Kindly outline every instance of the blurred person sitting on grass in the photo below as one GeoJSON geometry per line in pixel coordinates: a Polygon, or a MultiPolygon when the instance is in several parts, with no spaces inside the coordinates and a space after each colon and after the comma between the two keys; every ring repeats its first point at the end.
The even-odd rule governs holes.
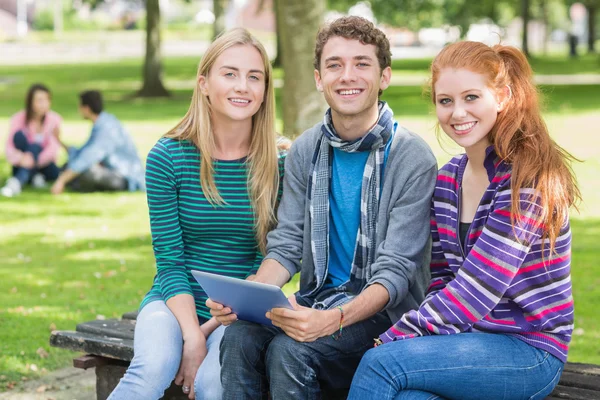
{"type": "Polygon", "coordinates": [[[24,185],[30,183],[35,187],[44,187],[47,181],[55,180],[59,175],[60,171],[56,163],[57,156],[60,145],[57,139],[62,121],[61,115],[50,110],[51,104],[51,94],[49,89],[42,84],[33,84],[29,89],[26,97],[25,110],[20,111],[11,118],[10,128],[6,146],[6,157],[12,168],[12,176],[0,190],[1,196],[12,197],[20,194],[24,185]]]}
{"type": "Polygon", "coordinates": [[[62,146],[68,151],[69,161],[50,190],[54,194],[59,194],[63,192],[66,186],[75,191],[83,192],[106,191],[130,191],[145,190],[144,175],[144,169],[132,139],[118,119],[113,115],[104,111],[102,97],[99,91],[91,90],[80,93],[79,111],[82,117],[93,122],[91,135],[82,148],[68,147],[61,142],[62,146]]]}

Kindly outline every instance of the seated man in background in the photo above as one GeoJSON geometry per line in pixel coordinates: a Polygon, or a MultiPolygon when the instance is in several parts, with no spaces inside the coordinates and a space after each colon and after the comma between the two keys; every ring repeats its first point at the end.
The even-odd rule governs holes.
{"type": "Polygon", "coordinates": [[[145,190],[144,177],[144,170],[132,139],[115,116],[103,111],[103,101],[100,92],[91,90],[80,93],[79,111],[83,118],[93,121],[93,126],[90,137],[83,147],[78,149],[73,147],[67,148],[63,143],[69,154],[69,159],[68,163],[52,187],[51,192],[56,195],[63,192],[66,185],[73,190],[82,192],[127,190],[132,191],[145,190]]]}

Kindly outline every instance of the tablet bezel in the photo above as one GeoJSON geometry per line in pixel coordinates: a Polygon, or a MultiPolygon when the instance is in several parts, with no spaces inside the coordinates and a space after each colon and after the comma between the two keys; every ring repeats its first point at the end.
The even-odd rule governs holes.
{"type": "Polygon", "coordinates": [[[193,276],[207,294],[210,299],[231,308],[240,320],[250,321],[272,326],[272,321],[265,317],[266,312],[274,308],[283,308],[294,309],[279,286],[240,279],[208,272],[192,270],[191,272],[193,276]]]}

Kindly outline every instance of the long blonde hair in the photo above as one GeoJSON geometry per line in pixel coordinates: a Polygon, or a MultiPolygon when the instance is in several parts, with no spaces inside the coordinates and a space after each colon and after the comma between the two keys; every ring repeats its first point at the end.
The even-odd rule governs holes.
{"type": "Polygon", "coordinates": [[[252,127],[249,154],[247,158],[248,170],[248,189],[255,216],[255,235],[260,250],[264,255],[266,247],[266,235],[276,222],[274,210],[279,187],[278,156],[276,146],[274,89],[272,71],[269,59],[263,45],[245,29],[237,28],[222,34],[210,45],[199,63],[194,91],[189,109],[181,121],[164,136],[178,140],[190,140],[200,152],[200,182],[205,196],[212,205],[225,204],[214,182],[214,168],[212,155],[215,148],[215,143],[211,118],[211,105],[207,96],[203,95],[197,82],[201,75],[207,77],[216,59],[226,50],[237,45],[252,45],[260,54],[265,68],[265,87],[264,100],[256,114],[252,118],[252,127]]]}

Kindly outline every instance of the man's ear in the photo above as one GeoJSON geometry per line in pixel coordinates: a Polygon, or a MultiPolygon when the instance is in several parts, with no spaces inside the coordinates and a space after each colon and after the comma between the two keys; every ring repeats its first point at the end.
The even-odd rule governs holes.
{"type": "Polygon", "coordinates": [[[391,68],[389,66],[385,68],[384,68],[381,74],[380,83],[380,89],[383,90],[387,89],[390,85],[392,72],[391,68]]]}
{"type": "Polygon", "coordinates": [[[205,76],[201,75],[198,78],[198,83],[201,93],[205,95],[206,96],[208,96],[208,83],[205,76]]]}
{"type": "Polygon", "coordinates": [[[320,75],[319,70],[315,69],[314,72],[314,76],[317,90],[321,92],[323,92],[323,88],[320,75]]]}

